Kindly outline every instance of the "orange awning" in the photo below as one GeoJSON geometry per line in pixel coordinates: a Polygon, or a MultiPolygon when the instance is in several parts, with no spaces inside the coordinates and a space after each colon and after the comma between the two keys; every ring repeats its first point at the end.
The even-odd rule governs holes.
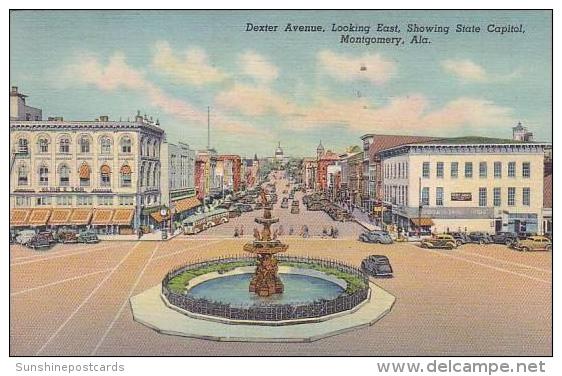
{"type": "Polygon", "coordinates": [[[79,171],[79,177],[82,179],[89,179],[91,172],[90,167],[85,162],[80,166],[79,171]]]}
{"type": "Polygon", "coordinates": [[[186,198],[175,202],[175,213],[181,213],[188,210],[196,207],[201,205],[201,203],[197,197],[193,197],[189,198],[186,198]]]}
{"type": "Polygon", "coordinates": [[[412,218],[410,219],[412,223],[416,226],[419,226],[420,220],[421,219],[421,225],[422,227],[427,226],[433,226],[434,224],[433,220],[430,218],[425,217],[421,217],[421,218],[412,218]]]}
{"type": "Polygon", "coordinates": [[[126,175],[131,174],[132,171],[130,166],[126,164],[122,166],[120,170],[121,174],[122,174],[126,175]]]}
{"type": "Polygon", "coordinates": [[[130,225],[132,221],[134,213],[134,209],[116,209],[114,213],[113,218],[111,224],[118,225],[130,225]]]}
{"type": "Polygon", "coordinates": [[[29,217],[28,224],[34,226],[43,226],[47,224],[49,218],[51,213],[51,209],[33,209],[30,216],[29,217]]]}
{"type": "Polygon", "coordinates": [[[111,220],[113,216],[113,210],[109,209],[95,209],[93,215],[91,222],[92,225],[107,225],[111,224],[111,220]]]}
{"type": "Polygon", "coordinates": [[[111,172],[111,168],[106,164],[105,164],[101,166],[100,170],[101,174],[110,174],[111,172]]]}
{"type": "Polygon", "coordinates": [[[85,209],[74,209],[70,217],[69,222],[70,224],[75,225],[88,225],[92,216],[92,209],[87,209],[83,208],[85,209]]]}
{"type": "Polygon", "coordinates": [[[154,211],[156,212],[152,212],[150,215],[157,223],[161,223],[164,220],[169,220],[169,215],[167,215],[164,217],[163,218],[159,211],[154,211]]]}
{"type": "Polygon", "coordinates": [[[72,213],[72,209],[53,209],[53,210],[48,223],[51,225],[64,225],[69,224],[69,220],[72,213]]]}
{"type": "Polygon", "coordinates": [[[30,213],[32,211],[29,209],[11,209],[10,216],[10,225],[13,226],[22,226],[27,225],[27,221],[30,213]]]}

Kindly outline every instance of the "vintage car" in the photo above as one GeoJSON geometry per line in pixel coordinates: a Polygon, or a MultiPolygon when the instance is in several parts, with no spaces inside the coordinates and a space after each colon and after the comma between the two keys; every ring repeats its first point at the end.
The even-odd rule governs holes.
{"type": "Polygon", "coordinates": [[[49,231],[42,231],[38,233],[48,239],[48,241],[52,244],[56,243],[57,241],[55,237],[53,232],[49,231]]]}
{"type": "Polygon", "coordinates": [[[361,265],[361,269],[366,273],[372,276],[377,277],[393,277],[393,270],[390,263],[388,257],[381,255],[371,255],[362,261],[361,265]]]}
{"type": "Polygon", "coordinates": [[[285,197],[282,199],[281,208],[288,208],[288,199],[289,198],[285,197]]]}
{"type": "Polygon", "coordinates": [[[97,235],[97,234],[92,231],[84,231],[79,233],[78,238],[78,242],[83,243],[97,243],[100,241],[97,235]]]}
{"type": "Polygon", "coordinates": [[[471,241],[467,234],[462,232],[449,232],[448,234],[452,236],[455,240],[458,246],[465,244],[472,242],[471,241]]]}
{"type": "Polygon", "coordinates": [[[240,216],[242,212],[239,207],[234,206],[228,209],[229,218],[239,217],[240,216]]]}
{"type": "Polygon", "coordinates": [[[250,212],[253,210],[252,205],[244,203],[239,203],[234,206],[239,209],[240,209],[241,212],[250,212]]]}
{"type": "Polygon", "coordinates": [[[552,251],[552,244],[551,240],[544,236],[530,236],[528,238],[514,242],[510,247],[516,250],[525,252],[529,251],[543,250],[546,251],[552,251]]]}
{"type": "Polygon", "coordinates": [[[433,237],[422,240],[421,245],[422,248],[430,248],[449,249],[453,249],[457,247],[457,243],[454,237],[450,235],[446,234],[441,234],[433,237]]]}
{"type": "Polygon", "coordinates": [[[293,201],[291,207],[291,214],[299,214],[300,210],[299,206],[299,202],[297,201],[293,201]]]}
{"type": "Polygon", "coordinates": [[[360,234],[358,240],[364,242],[368,243],[385,244],[390,244],[394,243],[388,232],[384,231],[374,230],[376,231],[363,232],[365,233],[360,234]]]}
{"type": "Polygon", "coordinates": [[[514,243],[517,242],[518,238],[517,234],[512,232],[497,232],[497,233],[491,236],[492,240],[493,243],[500,244],[504,244],[508,246],[509,246],[514,243]]]}
{"type": "Polygon", "coordinates": [[[22,230],[16,235],[15,242],[22,245],[26,245],[36,234],[37,233],[33,230],[22,230]]]}
{"type": "Polygon", "coordinates": [[[467,235],[472,243],[485,244],[487,244],[492,243],[492,239],[489,234],[485,232],[475,231],[476,232],[471,232],[467,235]]]}
{"type": "Polygon", "coordinates": [[[78,241],[78,235],[77,231],[73,230],[59,230],[57,234],[57,241],[60,243],[77,243],[78,241]]]}
{"type": "Polygon", "coordinates": [[[50,241],[48,236],[44,234],[38,233],[40,234],[37,234],[26,243],[26,246],[35,250],[37,249],[41,249],[50,248],[52,244],[50,241]]]}
{"type": "Polygon", "coordinates": [[[261,202],[257,202],[254,206],[254,210],[258,210],[263,209],[263,204],[261,202]]]}
{"type": "Polygon", "coordinates": [[[324,209],[324,204],[319,201],[309,201],[309,203],[307,205],[307,210],[312,211],[320,211],[324,209]]]}

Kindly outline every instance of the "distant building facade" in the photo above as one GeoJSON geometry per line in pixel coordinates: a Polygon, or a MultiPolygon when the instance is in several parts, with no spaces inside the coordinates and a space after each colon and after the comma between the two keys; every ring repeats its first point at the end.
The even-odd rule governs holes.
{"type": "Polygon", "coordinates": [[[512,128],[513,133],[512,137],[514,141],[521,141],[528,142],[533,141],[533,133],[531,132],[519,122],[516,126],[512,128]]]}

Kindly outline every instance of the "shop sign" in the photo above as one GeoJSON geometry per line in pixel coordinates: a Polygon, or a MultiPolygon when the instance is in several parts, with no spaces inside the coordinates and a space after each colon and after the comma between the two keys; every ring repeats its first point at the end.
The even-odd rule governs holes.
{"type": "Polygon", "coordinates": [[[451,193],[451,201],[472,201],[472,193],[468,192],[455,192],[451,193]]]}
{"type": "Polygon", "coordinates": [[[62,187],[42,187],[39,192],[47,192],[51,193],[56,192],[85,192],[85,188],[83,187],[69,187],[66,186],[62,187]]]}

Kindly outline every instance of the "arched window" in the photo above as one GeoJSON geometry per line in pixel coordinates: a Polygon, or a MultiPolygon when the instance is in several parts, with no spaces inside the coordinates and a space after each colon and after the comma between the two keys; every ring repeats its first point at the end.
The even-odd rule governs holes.
{"type": "Polygon", "coordinates": [[[151,177],[152,165],[150,164],[148,164],[148,166],[145,172],[145,176],[146,186],[149,187],[151,186],[151,177]]]}
{"type": "Polygon", "coordinates": [[[90,141],[88,137],[84,136],[82,136],[79,140],[80,153],[90,153],[90,141]]]}
{"type": "Polygon", "coordinates": [[[47,138],[40,138],[38,142],[39,146],[39,153],[48,153],[48,148],[49,143],[47,138]]]}
{"type": "Polygon", "coordinates": [[[143,187],[144,185],[144,178],[145,170],[145,166],[143,163],[140,170],[139,179],[140,177],[140,186],[143,187]]]}
{"type": "Polygon", "coordinates": [[[19,166],[18,171],[18,185],[28,185],[28,170],[26,165],[24,164],[23,164],[19,166]]]}
{"type": "Polygon", "coordinates": [[[100,139],[100,148],[101,154],[110,154],[111,152],[111,140],[109,137],[105,136],[100,139]]]}
{"type": "Polygon", "coordinates": [[[39,169],[39,185],[48,185],[49,177],[49,170],[47,166],[46,165],[42,165],[39,169]]]}
{"type": "Polygon", "coordinates": [[[141,140],[141,145],[140,143],[141,151],[140,149],[141,155],[142,156],[147,155],[147,149],[148,151],[147,144],[147,139],[143,137],[141,140]]]}
{"type": "Polygon", "coordinates": [[[59,171],[59,185],[62,186],[69,186],[70,180],[70,170],[68,166],[64,164],[60,166],[59,171]]]}
{"type": "Polygon", "coordinates": [[[70,140],[68,137],[64,136],[65,137],[61,137],[59,141],[59,152],[67,154],[70,153],[70,140]]]}
{"type": "Polygon", "coordinates": [[[79,175],[80,185],[81,187],[85,187],[90,186],[91,174],[91,170],[89,166],[86,162],[83,162],[79,169],[79,175]]]}
{"type": "Polygon", "coordinates": [[[128,154],[132,152],[132,143],[130,138],[126,136],[121,139],[121,152],[124,153],[128,154]]]}
{"type": "Polygon", "coordinates": [[[110,187],[111,185],[111,179],[110,174],[111,176],[111,171],[110,167],[106,164],[105,164],[101,166],[100,173],[101,177],[100,184],[103,187],[110,187]]]}
{"type": "Polygon", "coordinates": [[[24,154],[28,154],[29,150],[28,144],[28,140],[24,138],[20,138],[18,141],[18,153],[24,154]]]}
{"type": "Polygon", "coordinates": [[[157,142],[158,141],[154,140],[152,149],[153,157],[156,157],[158,155],[157,150],[157,142]]]}
{"type": "Polygon", "coordinates": [[[154,186],[158,186],[158,178],[157,180],[158,174],[158,168],[156,165],[153,170],[153,179],[152,181],[154,186]]]}
{"type": "Polygon", "coordinates": [[[126,164],[125,164],[121,167],[120,171],[121,181],[121,186],[124,187],[131,187],[131,174],[132,172],[130,166],[126,164]]]}

